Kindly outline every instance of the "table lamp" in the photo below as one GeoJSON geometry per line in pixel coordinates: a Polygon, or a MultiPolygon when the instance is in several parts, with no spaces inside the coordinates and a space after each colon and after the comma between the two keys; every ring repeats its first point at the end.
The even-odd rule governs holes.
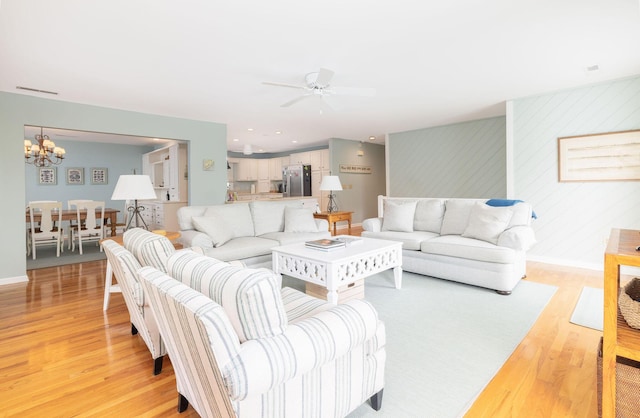
{"type": "Polygon", "coordinates": [[[120,175],[117,183],[111,198],[113,200],[134,200],[134,205],[126,208],[127,211],[130,212],[128,221],[125,230],[130,229],[133,220],[135,219],[135,227],[139,227],[139,220],[143,224],[145,229],[149,229],[147,225],[140,213],[145,208],[138,205],[138,200],[155,200],[157,197],[149,176],[147,175],[120,175]]]}
{"type": "Polygon", "coordinates": [[[320,191],[330,191],[329,197],[329,201],[327,207],[327,212],[331,213],[337,211],[338,209],[337,205],[334,199],[333,191],[339,191],[343,190],[339,177],[330,175],[323,177],[320,186],[320,191]]]}

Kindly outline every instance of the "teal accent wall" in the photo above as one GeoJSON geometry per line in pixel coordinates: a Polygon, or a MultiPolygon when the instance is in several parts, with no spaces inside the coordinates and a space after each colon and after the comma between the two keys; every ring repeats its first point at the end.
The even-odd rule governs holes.
{"type": "Polygon", "coordinates": [[[559,137],[604,133],[640,129],[640,76],[565,91],[514,100],[512,120],[514,187],[517,196],[532,203],[539,218],[533,223],[538,242],[528,255],[530,259],[558,264],[579,265],[590,268],[602,269],[605,243],[612,228],[640,229],[640,181],[572,182],[558,182],[558,161],[557,142],[559,137]]]}
{"type": "Polygon", "coordinates": [[[40,98],[24,95],[0,92],[0,140],[3,145],[4,152],[0,154],[0,175],[3,181],[4,204],[0,205],[0,211],[5,239],[0,240],[0,284],[26,279],[26,262],[25,249],[26,243],[24,213],[26,197],[26,174],[23,149],[24,125],[30,125],[122,134],[185,140],[189,142],[189,203],[195,205],[202,205],[223,203],[226,191],[226,164],[215,164],[221,169],[213,171],[200,170],[202,158],[212,159],[216,162],[226,161],[226,128],[224,124],[167,117],[40,98]]]}
{"type": "Polygon", "coordinates": [[[388,138],[389,184],[388,195],[397,197],[490,198],[506,198],[506,117],[497,117],[411,131],[389,134],[388,138]]]}
{"type": "Polygon", "coordinates": [[[359,223],[368,218],[377,217],[377,195],[385,195],[385,147],[381,145],[363,142],[333,138],[329,142],[329,151],[331,155],[331,175],[338,175],[344,190],[335,192],[337,205],[339,210],[352,211],[352,223],[359,223]],[[371,167],[371,174],[359,174],[340,172],[340,164],[371,167]],[[358,150],[362,150],[364,154],[361,158],[357,154],[358,150]]]}

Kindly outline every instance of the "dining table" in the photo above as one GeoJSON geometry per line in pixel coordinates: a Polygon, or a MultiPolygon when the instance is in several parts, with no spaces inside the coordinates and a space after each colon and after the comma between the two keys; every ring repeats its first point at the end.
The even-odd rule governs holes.
{"type": "MultiPolygon", "coordinates": [[[[104,219],[106,223],[108,219],[108,225],[111,230],[111,236],[115,236],[116,232],[117,214],[119,213],[119,209],[108,208],[104,208],[104,219]]],[[[77,212],[75,209],[71,210],[67,209],[68,210],[62,210],[62,221],[77,220],[77,212]]],[[[38,212],[34,212],[34,221],[39,222],[42,215],[38,212]]],[[[81,221],[85,219],[87,214],[86,210],[80,210],[80,217],[81,221]]],[[[28,224],[30,221],[30,215],[29,210],[26,210],[26,215],[25,219],[28,224]]],[[[100,216],[102,209],[96,209],[96,215],[100,216]]],[[[57,220],[57,216],[54,215],[54,219],[57,220]]]]}

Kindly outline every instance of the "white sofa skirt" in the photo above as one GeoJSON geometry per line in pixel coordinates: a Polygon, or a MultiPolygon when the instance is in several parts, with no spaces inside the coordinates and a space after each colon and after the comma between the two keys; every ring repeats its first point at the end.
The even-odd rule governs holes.
{"type": "Polygon", "coordinates": [[[516,252],[514,263],[505,264],[467,259],[427,253],[413,250],[403,250],[403,270],[406,271],[482,287],[491,289],[501,292],[510,293],[517,284],[526,274],[526,254],[523,250],[516,252]]]}

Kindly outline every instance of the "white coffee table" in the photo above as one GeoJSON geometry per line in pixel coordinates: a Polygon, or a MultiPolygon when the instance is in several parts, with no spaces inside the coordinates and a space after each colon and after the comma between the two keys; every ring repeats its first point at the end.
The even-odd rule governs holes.
{"type": "Polygon", "coordinates": [[[344,286],[386,270],[393,268],[395,285],[396,289],[401,289],[402,271],[402,243],[393,241],[368,238],[361,238],[360,242],[350,244],[346,247],[330,251],[325,251],[307,248],[304,243],[293,244],[276,247],[272,249],[272,268],[277,273],[287,275],[327,288],[327,299],[330,303],[337,304],[338,300],[338,288],[344,286]]]}

